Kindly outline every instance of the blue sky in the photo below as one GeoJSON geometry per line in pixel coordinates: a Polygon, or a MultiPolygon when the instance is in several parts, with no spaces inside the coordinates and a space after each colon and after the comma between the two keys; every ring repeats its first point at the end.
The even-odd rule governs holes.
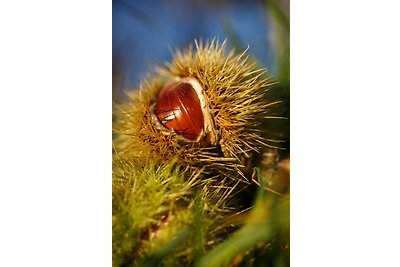
{"type": "Polygon", "coordinates": [[[145,1],[113,0],[113,17],[112,25],[113,35],[113,63],[118,59],[123,63],[126,73],[124,86],[129,88],[137,86],[150,67],[155,64],[164,62],[171,59],[169,47],[176,48],[184,48],[196,38],[208,39],[217,36],[221,39],[225,39],[229,33],[224,28],[224,23],[234,31],[244,46],[249,45],[251,54],[259,61],[261,65],[268,68],[274,74],[274,59],[268,45],[268,19],[264,7],[258,1],[217,1],[151,0],[145,1]]]}

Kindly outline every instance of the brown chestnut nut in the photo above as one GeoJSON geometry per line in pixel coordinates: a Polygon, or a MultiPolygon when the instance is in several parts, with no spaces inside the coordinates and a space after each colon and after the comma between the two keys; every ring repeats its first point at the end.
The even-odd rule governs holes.
{"type": "Polygon", "coordinates": [[[177,84],[170,84],[165,87],[160,94],[159,98],[154,108],[154,113],[163,126],[190,140],[196,140],[203,130],[204,126],[204,121],[199,98],[190,83],[179,83],[177,84]]]}
{"type": "Polygon", "coordinates": [[[217,140],[217,133],[215,129],[211,113],[208,108],[207,100],[202,87],[196,79],[192,78],[184,78],[167,84],[161,91],[153,108],[153,114],[155,118],[157,126],[162,129],[165,133],[169,134],[173,133],[179,136],[183,140],[189,142],[199,142],[203,139],[207,139],[208,143],[215,145],[217,140]]]}

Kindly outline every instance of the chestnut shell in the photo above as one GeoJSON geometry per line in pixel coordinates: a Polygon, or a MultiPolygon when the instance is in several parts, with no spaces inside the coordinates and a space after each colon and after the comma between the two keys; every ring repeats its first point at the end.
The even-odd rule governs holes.
{"type": "Polygon", "coordinates": [[[154,107],[154,113],[160,123],[166,128],[178,134],[191,141],[196,141],[203,132],[204,128],[204,118],[199,98],[195,90],[190,83],[183,82],[169,84],[163,88],[154,107]]]}

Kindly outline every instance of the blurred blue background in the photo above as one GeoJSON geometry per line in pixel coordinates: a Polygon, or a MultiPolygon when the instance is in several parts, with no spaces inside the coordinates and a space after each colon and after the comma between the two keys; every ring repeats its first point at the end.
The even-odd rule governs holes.
{"type": "Polygon", "coordinates": [[[112,23],[113,71],[113,100],[120,100],[124,98],[123,91],[131,90],[137,87],[150,68],[155,64],[161,64],[171,59],[171,49],[185,48],[196,39],[210,39],[217,36],[221,40],[228,39],[228,47],[242,50],[249,46],[252,57],[258,61],[261,67],[267,67],[274,78],[280,80],[281,85],[289,85],[289,0],[269,0],[265,1],[245,0],[206,1],[194,0],[190,1],[180,0],[113,0],[112,5],[113,19],[112,23]]]}

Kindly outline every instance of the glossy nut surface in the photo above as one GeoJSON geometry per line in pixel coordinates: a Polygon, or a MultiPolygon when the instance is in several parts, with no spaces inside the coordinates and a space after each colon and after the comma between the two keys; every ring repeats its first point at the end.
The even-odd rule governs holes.
{"type": "Polygon", "coordinates": [[[160,123],[166,128],[192,141],[196,141],[198,137],[202,134],[204,127],[204,119],[200,101],[196,92],[190,83],[182,82],[172,83],[163,88],[154,107],[154,113],[160,123]]]}

